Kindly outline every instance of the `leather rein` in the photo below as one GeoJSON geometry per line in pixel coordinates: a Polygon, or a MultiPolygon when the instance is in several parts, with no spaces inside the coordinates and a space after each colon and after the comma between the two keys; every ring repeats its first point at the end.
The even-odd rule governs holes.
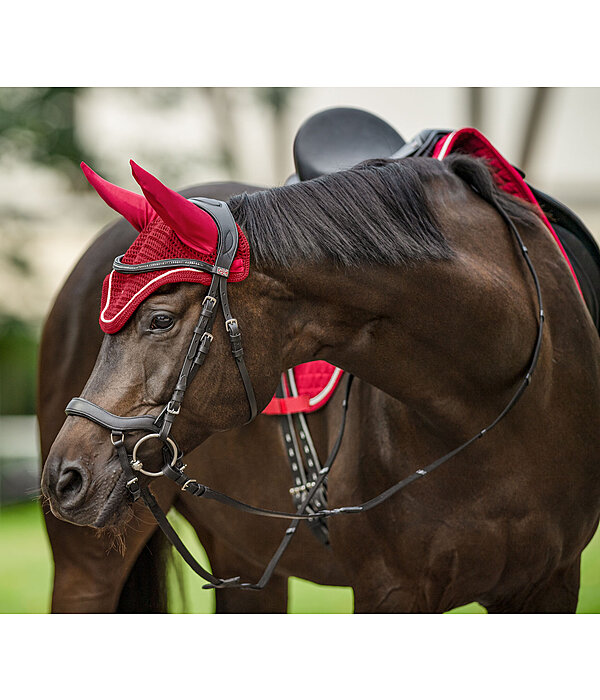
{"type": "Polygon", "coordinates": [[[526,247],[514,223],[495,199],[488,202],[494,206],[514,236],[533,280],[538,302],[538,332],[527,372],[512,397],[494,420],[470,439],[430,464],[419,469],[373,498],[359,505],[319,510],[313,504],[313,500],[328,475],[340,448],[345,428],[349,397],[353,376],[347,375],[342,404],[342,417],[336,440],[328,457],[295,513],[258,508],[211,489],[186,475],[183,454],[170,434],[174,422],[180,411],[186,389],[203,363],[210,349],[213,337],[211,333],[219,305],[223,314],[233,356],[245,389],[250,410],[249,423],[257,416],[257,404],[252,384],[243,357],[241,334],[237,320],[231,315],[227,293],[227,278],[238,247],[237,226],[226,202],[205,198],[191,198],[193,203],[211,215],[218,227],[218,241],[215,265],[196,260],[180,259],[163,260],[137,265],[129,265],[122,262],[122,255],[116,259],[112,268],[120,273],[129,274],[186,266],[200,269],[212,275],[212,280],[202,303],[202,308],[171,399],[158,416],[143,415],[130,417],[117,416],[83,398],[73,398],[65,408],[66,415],[84,417],[111,431],[111,441],[117,453],[126,480],[126,487],[134,502],[141,497],[152,513],[162,531],[195,573],[207,581],[203,588],[233,588],[260,590],[264,588],[302,520],[365,512],[379,505],[413,482],[425,476],[484,436],[498,424],[516,404],[530,383],[540,352],[543,334],[544,316],[540,284],[526,247]],[[241,583],[239,577],[222,579],[205,570],[187,549],[167,519],[147,485],[140,485],[137,473],[151,477],[166,476],[191,495],[216,501],[249,513],[292,521],[258,583],[241,583]],[[164,466],[159,472],[147,472],[137,455],[140,445],[150,439],[159,439],[162,443],[164,466]],[[148,433],[137,441],[130,456],[125,446],[125,432],[142,431],[148,433]]]}

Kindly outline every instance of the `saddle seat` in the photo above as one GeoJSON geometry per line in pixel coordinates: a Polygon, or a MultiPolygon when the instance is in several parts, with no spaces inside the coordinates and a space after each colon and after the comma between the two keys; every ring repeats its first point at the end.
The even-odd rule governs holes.
{"type": "Polygon", "coordinates": [[[375,115],[359,109],[341,107],[325,110],[310,117],[300,128],[294,141],[293,152],[298,180],[312,179],[326,173],[349,168],[366,159],[388,157],[405,145],[405,141],[399,133],[386,122],[375,115]]]}

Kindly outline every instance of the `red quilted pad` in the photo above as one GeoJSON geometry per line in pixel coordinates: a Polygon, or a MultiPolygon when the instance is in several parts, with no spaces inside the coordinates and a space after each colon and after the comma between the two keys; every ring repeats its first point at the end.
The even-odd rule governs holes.
{"type": "Polygon", "coordinates": [[[270,415],[287,414],[302,412],[307,413],[315,411],[324,406],[331,397],[343,374],[342,370],[324,361],[319,360],[298,365],[283,375],[287,397],[282,398],[274,397],[262,413],[270,415]]]}
{"type": "Polygon", "coordinates": [[[441,138],[434,148],[433,157],[441,160],[451,153],[460,152],[476,157],[485,159],[491,167],[497,184],[499,188],[534,205],[556,242],[570,269],[579,291],[583,295],[573,268],[565,251],[553,228],[530,189],[520,174],[492,145],[479,131],[473,128],[463,128],[441,138]]]}

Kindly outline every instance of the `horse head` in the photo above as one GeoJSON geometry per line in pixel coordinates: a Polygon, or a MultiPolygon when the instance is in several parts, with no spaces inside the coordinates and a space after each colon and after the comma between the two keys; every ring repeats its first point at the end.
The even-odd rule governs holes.
{"type": "MultiPolygon", "coordinates": [[[[256,415],[257,405],[266,406],[278,382],[278,366],[262,363],[262,357],[279,357],[281,337],[270,334],[245,334],[241,345],[241,326],[258,328],[273,298],[257,291],[257,283],[249,273],[249,248],[245,236],[234,221],[229,232],[217,215],[208,214],[217,207],[227,210],[226,203],[203,199],[204,208],[176,193],[133,162],[132,170],[144,196],[111,185],[82,163],[86,177],[106,203],[127,219],[140,234],[127,252],[116,260],[113,271],[104,280],[100,319],[105,336],[94,369],[76,405],[96,408],[110,424],[112,417],[146,417],[145,427],[161,416],[177,421],[166,445],[177,445],[170,453],[187,453],[213,433],[241,425],[256,415]],[[220,266],[221,254],[228,245],[233,252],[225,270],[220,266]],[[219,304],[223,305],[224,325],[217,316],[219,304]],[[177,413],[171,408],[174,397],[178,402],[177,413]],[[240,322],[231,315],[230,308],[240,315],[240,322]],[[197,378],[193,378],[201,363],[203,367],[197,378]]],[[[126,521],[130,508],[113,436],[102,419],[95,422],[75,410],[70,413],[51,450],[44,469],[42,487],[56,515],[78,524],[100,527],[126,521]]],[[[146,439],[135,451],[136,463],[144,465],[142,474],[161,472],[161,445],[146,439]]],[[[134,430],[124,437],[130,454],[145,433],[134,430]]]]}

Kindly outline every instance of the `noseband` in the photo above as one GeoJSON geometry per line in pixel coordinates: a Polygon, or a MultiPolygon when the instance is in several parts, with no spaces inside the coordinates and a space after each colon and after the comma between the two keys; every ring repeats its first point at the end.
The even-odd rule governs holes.
{"type": "Polygon", "coordinates": [[[81,397],[72,399],[65,410],[67,415],[84,417],[111,431],[111,441],[116,450],[126,479],[126,486],[134,501],[141,497],[153,514],[163,532],[194,571],[208,582],[203,588],[237,588],[260,590],[267,584],[277,564],[294,535],[301,520],[366,512],[387,500],[414,481],[425,476],[487,434],[511,411],[529,385],[539,357],[543,335],[544,315],[540,284],[526,247],[514,223],[495,199],[487,200],[498,212],[515,238],[534,283],[538,304],[538,331],[530,362],[525,375],[514,394],[497,417],[470,439],[430,464],[417,470],[382,493],[359,505],[326,510],[308,509],[328,474],[338,453],[344,433],[352,375],[348,375],[342,405],[341,425],[332,450],[296,513],[289,513],[254,507],[225,495],[186,476],[181,451],[170,435],[171,428],[180,410],[186,389],[205,359],[210,349],[216,312],[220,304],[234,357],[245,389],[250,409],[249,423],[257,416],[257,404],[251,381],[244,361],[240,330],[236,319],[231,316],[227,294],[227,278],[238,247],[238,235],[236,223],[226,203],[205,198],[191,198],[192,202],[210,215],[217,224],[218,238],[216,261],[214,265],[197,260],[171,259],[133,265],[122,263],[122,256],[115,258],[113,269],[125,275],[185,266],[197,268],[213,276],[171,399],[157,417],[146,415],[127,417],[117,416],[81,397]],[[192,556],[168,521],[147,486],[140,486],[136,472],[151,477],[166,476],[177,483],[183,490],[195,496],[212,499],[250,513],[292,521],[258,584],[240,583],[240,578],[221,579],[206,571],[192,556]],[[137,458],[138,448],[153,437],[163,443],[163,469],[150,473],[137,458]],[[146,435],[137,441],[130,457],[124,444],[125,432],[146,431],[146,435]]]}

